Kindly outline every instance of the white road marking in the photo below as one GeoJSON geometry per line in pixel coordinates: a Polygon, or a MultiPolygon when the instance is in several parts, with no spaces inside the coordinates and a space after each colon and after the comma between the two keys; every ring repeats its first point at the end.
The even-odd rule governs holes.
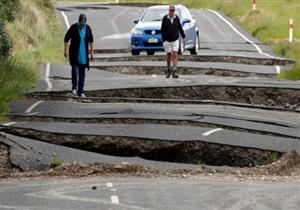
{"type": "Polygon", "coordinates": [[[218,129],[214,129],[206,132],[201,135],[205,136],[208,136],[212,134],[213,133],[223,130],[222,128],[216,128],[218,129]]]}
{"type": "MultiPolygon", "coordinates": [[[[36,209],[36,206],[32,206],[28,205],[24,206],[15,206],[9,205],[11,206],[4,205],[0,205],[0,209],[2,210],[6,209],[10,210],[14,209],[12,210],[25,210],[32,209],[36,209]]],[[[48,207],[44,208],[44,210],[49,210],[54,208],[46,208],[48,207]]]]}
{"type": "Polygon", "coordinates": [[[119,200],[118,196],[114,195],[112,195],[111,198],[111,202],[114,204],[119,204],[119,200]]]}
{"type": "MultiPolygon", "coordinates": [[[[74,192],[82,193],[87,192],[87,188],[90,188],[90,183],[85,184],[79,189],[74,189],[73,183],[77,185],[77,182],[70,181],[66,180],[62,186],[61,183],[53,183],[47,184],[43,187],[50,188],[49,190],[43,190],[37,191],[36,187],[40,188],[41,184],[40,183],[36,184],[26,184],[23,186],[8,186],[10,187],[5,186],[1,187],[1,190],[7,190],[11,192],[18,192],[23,189],[33,189],[28,193],[24,193],[24,195],[36,198],[42,198],[48,200],[53,200],[57,202],[62,201],[60,200],[71,201],[93,203],[111,205],[111,201],[106,198],[105,199],[97,198],[90,198],[75,196],[70,195],[70,193],[76,193],[74,192]]],[[[124,208],[121,209],[125,209],[148,210],[153,210],[155,209],[142,207],[131,205],[127,205],[121,203],[117,205],[124,208]]],[[[27,207],[21,209],[34,209],[29,206],[25,206],[27,207]]],[[[137,184],[134,182],[130,182],[131,185],[137,184]]],[[[0,204],[0,209],[2,207],[0,204]]]]}
{"type": "Polygon", "coordinates": [[[16,122],[11,122],[3,124],[3,126],[10,126],[16,124],[16,122]]]}
{"type": "Polygon", "coordinates": [[[42,103],[44,102],[42,101],[38,101],[36,102],[29,107],[25,112],[27,114],[31,113],[33,110],[34,109],[42,103]]]}
{"type": "Polygon", "coordinates": [[[113,183],[109,182],[107,184],[106,182],[106,186],[109,188],[112,188],[113,187],[113,183]]]}
{"type": "MultiPolygon", "coordinates": [[[[249,39],[243,34],[239,31],[226,19],[216,11],[211,9],[208,10],[210,11],[216,15],[221,19],[236,33],[241,36],[244,40],[248,42],[254,46],[258,52],[259,53],[268,57],[272,58],[276,58],[276,57],[275,57],[263,52],[259,46],[249,39]]],[[[277,59],[281,59],[279,58],[277,58],[277,59]]]]}
{"type": "Polygon", "coordinates": [[[71,28],[70,27],[70,24],[66,15],[62,10],[61,13],[64,19],[67,29],[71,28]]]}
{"type": "Polygon", "coordinates": [[[130,8],[127,8],[125,9],[117,15],[110,20],[112,21],[110,21],[114,31],[116,32],[114,33],[120,34],[120,32],[119,28],[118,28],[116,23],[116,19],[124,15],[129,9],[130,8]]]}
{"type": "MultiPolygon", "coordinates": [[[[111,198],[111,202],[114,204],[119,204],[119,199],[117,195],[112,195],[111,198]]],[[[118,190],[115,189],[111,187],[113,187],[113,183],[109,182],[107,182],[106,185],[109,189],[110,188],[112,189],[110,190],[114,192],[118,190]]]]}
{"type": "Polygon", "coordinates": [[[280,75],[281,70],[280,66],[276,65],[275,67],[278,75],[279,73],[280,75]]]}
{"type": "Polygon", "coordinates": [[[38,114],[40,112],[31,112],[33,113],[28,113],[27,116],[32,116],[38,114]]]}
{"type": "MultiPolygon", "coordinates": [[[[53,190],[50,190],[46,191],[42,191],[31,193],[25,194],[25,195],[37,198],[54,199],[56,199],[68,201],[74,201],[79,202],[77,201],[93,203],[106,204],[110,205],[112,202],[112,197],[110,202],[106,200],[104,200],[97,198],[90,198],[75,196],[65,194],[68,193],[73,193],[74,191],[75,190],[61,191],[53,190]]],[[[118,204],[117,205],[124,208],[124,209],[128,209],[147,210],[152,210],[152,209],[136,206],[117,203],[114,204],[118,204]]],[[[76,192],[83,192],[86,190],[84,189],[79,190],[76,192]]],[[[114,202],[116,198],[114,196],[114,202]]]]}
{"type": "Polygon", "coordinates": [[[115,34],[107,36],[101,38],[102,40],[109,39],[129,39],[131,35],[130,33],[124,33],[122,34],[118,33],[116,34],[115,34]]]}
{"type": "Polygon", "coordinates": [[[48,88],[47,86],[47,91],[51,91],[52,89],[52,84],[49,78],[50,74],[50,67],[51,69],[50,63],[47,63],[46,68],[45,79],[45,83],[46,81],[48,88]]]}

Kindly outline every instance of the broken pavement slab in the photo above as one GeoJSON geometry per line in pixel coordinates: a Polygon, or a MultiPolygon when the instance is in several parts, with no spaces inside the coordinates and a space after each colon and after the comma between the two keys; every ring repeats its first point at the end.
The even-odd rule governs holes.
{"type": "Polygon", "coordinates": [[[58,145],[48,143],[33,139],[25,138],[3,133],[0,133],[0,142],[4,143],[10,147],[10,160],[12,164],[20,168],[24,171],[28,171],[43,170],[48,169],[51,163],[55,157],[61,160],[65,164],[75,164],[73,163],[82,164],[98,163],[119,164],[133,164],[142,165],[148,167],[152,170],[168,171],[169,170],[196,170],[201,166],[197,164],[184,164],[167,162],[155,161],[146,160],[141,158],[135,157],[126,157],[110,156],[86,151],[58,145]]]}
{"type": "MultiPolygon", "coordinates": [[[[299,133],[300,122],[298,121],[300,114],[295,112],[267,110],[256,108],[248,109],[250,108],[241,107],[214,105],[191,105],[169,104],[152,104],[110,103],[82,103],[66,101],[43,101],[29,113],[25,113],[23,107],[29,104],[27,100],[15,102],[11,106],[10,120],[16,122],[16,121],[39,122],[66,122],[89,123],[116,124],[120,123],[127,124],[143,124],[147,123],[154,124],[184,125],[197,126],[207,126],[213,128],[221,128],[233,130],[242,130],[255,133],[255,132],[267,135],[279,136],[283,136],[291,138],[300,138],[299,133]]],[[[32,105],[37,103],[31,100],[32,105]]]]}
{"type": "Polygon", "coordinates": [[[118,124],[88,124],[74,123],[18,122],[8,126],[2,126],[1,130],[10,134],[37,139],[50,143],[94,151],[104,154],[130,156],[139,156],[148,159],[164,161],[170,161],[190,163],[197,163],[200,161],[210,165],[220,165],[243,166],[262,164],[267,160],[269,155],[273,152],[279,155],[293,149],[299,152],[300,144],[299,139],[279,137],[228,130],[220,129],[214,129],[202,127],[178,126],[151,124],[138,125],[134,124],[130,125],[118,124]]]}

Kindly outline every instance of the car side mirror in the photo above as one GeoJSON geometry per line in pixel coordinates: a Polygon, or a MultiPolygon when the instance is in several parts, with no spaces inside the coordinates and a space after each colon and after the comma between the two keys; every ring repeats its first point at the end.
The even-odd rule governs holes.
{"type": "Polygon", "coordinates": [[[134,24],[138,24],[139,20],[137,19],[138,20],[134,20],[134,24]]]}
{"type": "Polygon", "coordinates": [[[190,19],[186,19],[184,20],[183,21],[183,25],[187,23],[191,23],[191,20],[190,19]]]}

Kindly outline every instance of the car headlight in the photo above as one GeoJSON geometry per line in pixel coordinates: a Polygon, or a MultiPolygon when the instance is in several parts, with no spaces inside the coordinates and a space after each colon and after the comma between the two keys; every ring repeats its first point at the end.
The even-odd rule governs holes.
{"type": "Polygon", "coordinates": [[[139,29],[133,29],[132,32],[133,35],[142,35],[143,33],[143,31],[139,29]]]}

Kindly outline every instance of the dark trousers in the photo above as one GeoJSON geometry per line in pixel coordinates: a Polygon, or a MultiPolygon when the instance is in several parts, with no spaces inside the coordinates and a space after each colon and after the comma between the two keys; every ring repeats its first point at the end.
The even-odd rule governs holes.
{"type": "Polygon", "coordinates": [[[78,95],[81,95],[83,93],[85,78],[85,70],[86,66],[85,65],[77,64],[73,64],[72,67],[72,90],[77,90],[78,95]]]}

